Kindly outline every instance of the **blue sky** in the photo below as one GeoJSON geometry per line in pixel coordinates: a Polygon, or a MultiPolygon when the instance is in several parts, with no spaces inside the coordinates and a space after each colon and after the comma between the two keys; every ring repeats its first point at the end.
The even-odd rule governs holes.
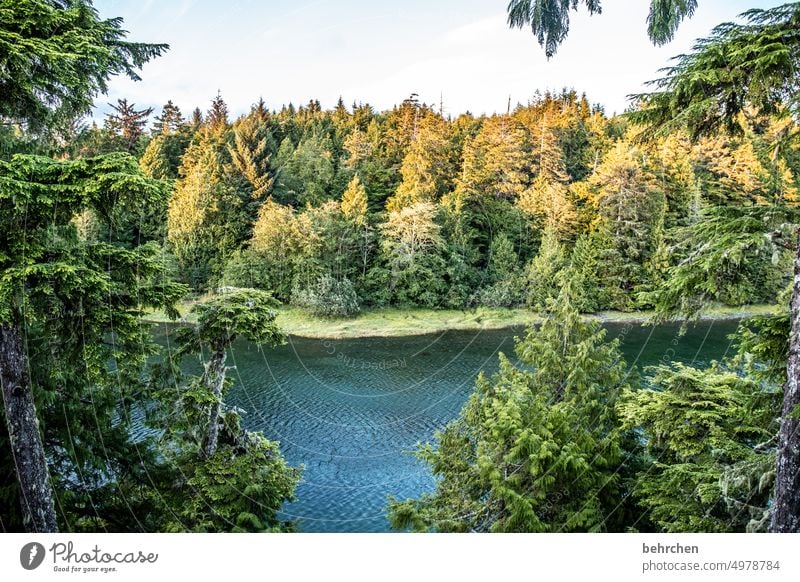
{"type": "Polygon", "coordinates": [[[187,113],[197,106],[205,110],[219,89],[234,115],[244,112],[261,96],[273,110],[288,102],[300,104],[317,97],[325,108],[333,106],[340,94],[349,105],[354,101],[368,102],[381,111],[415,92],[427,103],[444,102],[445,114],[504,112],[510,95],[513,103],[528,101],[536,90],[574,88],[605,107],[608,113],[625,109],[627,95],[642,90],[644,81],[655,78],[671,56],[688,50],[696,38],[706,35],[715,24],[729,20],[748,8],[776,6],[782,1],[734,0],[701,0],[694,17],[682,25],[675,40],[664,47],[652,47],[645,34],[646,0],[603,0],[603,14],[589,17],[584,9],[573,15],[569,37],[556,56],[548,61],[529,30],[510,30],[505,23],[506,0],[409,0],[390,2],[359,0],[227,0],[96,0],[95,5],[103,17],[123,16],[131,40],[170,43],[170,52],[145,66],[140,83],[119,78],[112,81],[108,95],[97,99],[100,112],[108,102],[123,96],[141,106],[159,107],[170,98],[187,113]]]}

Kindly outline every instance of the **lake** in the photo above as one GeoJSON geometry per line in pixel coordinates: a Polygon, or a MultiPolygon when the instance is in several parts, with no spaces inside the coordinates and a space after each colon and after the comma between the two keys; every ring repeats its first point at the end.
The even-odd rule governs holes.
{"type": "MultiPolygon", "coordinates": [[[[300,532],[374,532],[389,531],[385,513],[388,495],[400,498],[414,497],[433,488],[433,479],[426,466],[411,454],[417,443],[431,440],[433,434],[456,416],[468,396],[480,371],[495,372],[499,351],[513,358],[514,336],[525,332],[521,329],[483,331],[456,331],[424,336],[335,340],[290,337],[287,345],[262,352],[243,340],[236,343],[227,363],[236,368],[228,373],[237,382],[227,397],[227,403],[244,409],[244,423],[249,430],[261,430],[270,440],[278,440],[289,463],[306,466],[297,492],[297,501],[285,506],[282,518],[297,520],[300,532]]],[[[637,324],[605,324],[609,338],[619,338],[629,366],[643,367],[676,361],[701,365],[723,357],[733,349],[727,336],[736,330],[737,321],[701,321],[682,337],[676,324],[642,327],[637,324]]]]}

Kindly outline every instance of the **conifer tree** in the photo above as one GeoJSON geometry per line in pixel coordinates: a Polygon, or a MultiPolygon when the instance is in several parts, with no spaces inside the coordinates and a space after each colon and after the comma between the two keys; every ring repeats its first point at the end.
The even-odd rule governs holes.
{"type": "Polygon", "coordinates": [[[257,106],[246,116],[238,120],[233,127],[233,143],[229,145],[230,155],[234,168],[239,171],[251,186],[253,199],[259,200],[268,196],[272,187],[273,179],[271,168],[271,158],[277,147],[271,132],[267,124],[268,120],[265,115],[262,103],[257,106]]]}
{"type": "MultiPolygon", "coordinates": [[[[601,14],[601,0],[570,0],[511,0],[507,8],[509,26],[522,28],[529,25],[539,44],[543,47],[548,58],[553,56],[562,42],[566,39],[569,30],[570,10],[577,10],[580,4],[585,4],[589,14],[601,14]]],[[[653,43],[661,45],[671,40],[682,20],[692,16],[697,6],[697,0],[651,0],[647,23],[648,34],[653,43]]]]}
{"type": "Polygon", "coordinates": [[[620,142],[609,152],[588,182],[606,234],[610,237],[618,262],[614,264],[604,264],[605,268],[620,274],[622,289],[627,292],[644,282],[643,266],[653,253],[657,241],[659,217],[663,216],[665,202],[663,194],[656,188],[653,177],[643,167],[637,151],[620,142]]]}
{"type": "Polygon", "coordinates": [[[0,55],[0,69],[3,73],[0,83],[0,118],[25,124],[30,130],[51,129],[67,125],[90,110],[97,95],[106,92],[109,78],[122,73],[134,80],[140,80],[136,72],[147,62],[168,50],[167,44],[146,44],[127,41],[121,18],[101,19],[90,2],[59,2],[47,0],[4,1],[0,16],[0,42],[5,48],[0,55]]]}
{"type": "Polygon", "coordinates": [[[162,111],[160,115],[155,117],[155,122],[153,126],[153,132],[154,136],[161,134],[168,134],[178,132],[183,128],[185,121],[179,107],[169,99],[166,104],[162,107],[162,111]]]}
{"type": "MultiPolygon", "coordinates": [[[[122,378],[129,358],[109,352],[107,318],[112,312],[118,317],[120,348],[138,331],[136,309],[144,303],[169,308],[175,295],[151,290],[132,298],[129,287],[159,270],[148,251],[123,252],[111,242],[83,253],[75,244],[74,216],[83,206],[93,206],[101,218],[108,219],[113,213],[112,205],[119,200],[147,201],[155,186],[143,182],[128,158],[113,157],[92,161],[61,164],[45,158],[19,156],[0,163],[0,219],[3,241],[0,323],[0,368],[5,426],[8,430],[13,466],[2,472],[17,480],[12,494],[3,493],[10,505],[20,504],[20,521],[3,527],[36,532],[58,531],[51,477],[80,475],[83,467],[50,473],[40,431],[43,413],[35,404],[37,383],[58,378],[64,391],[60,404],[79,418],[81,389],[101,385],[102,372],[84,382],[80,373],[105,370],[110,359],[118,361],[122,378]],[[77,305],[85,323],[77,334],[72,316],[77,305]],[[35,349],[38,336],[53,344],[40,351],[35,349]],[[27,233],[21,245],[18,232],[27,233]],[[72,351],[76,344],[88,351],[72,351]],[[136,265],[136,275],[128,266],[136,265]]],[[[4,2],[0,11],[0,44],[6,48],[0,53],[0,119],[37,131],[65,128],[90,109],[95,96],[106,90],[109,78],[122,73],[135,80],[142,65],[165,51],[168,46],[128,42],[120,18],[101,20],[90,2],[61,3],[42,0],[4,2]]],[[[57,424],[48,420],[43,428],[58,431],[57,424]]],[[[57,443],[75,442],[61,435],[57,443]]],[[[98,401],[96,412],[105,412],[98,401]]],[[[85,501],[86,487],[78,503],[85,501]]]]}
{"type": "MultiPolygon", "coordinates": [[[[656,91],[641,97],[645,105],[635,116],[635,120],[647,124],[650,134],[662,134],[677,128],[686,128],[691,137],[697,138],[721,128],[730,133],[741,135],[744,126],[754,113],[765,115],[778,113],[792,116],[796,122],[798,110],[798,53],[800,46],[796,33],[800,7],[794,2],[766,10],[751,10],[743,15],[747,22],[743,24],[726,24],[718,26],[709,37],[698,42],[691,53],[681,56],[665,77],[657,82],[656,91]]],[[[796,412],[800,402],[800,360],[797,356],[800,343],[800,261],[795,257],[795,269],[790,308],[789,353],[778,447],[775,494],[770,530],[776,532],[800,532],[800,432],[796,412]]],[[[725,258],[746,248],[757,248],[759,236],[762,244],[768,232],[769,240],[787,246],[797,255],[800,251],[795,232],[792,243],[784,244],[786,223],[796,223],[793,208],[780,198],[767,205],[743,212],[730,208],[717,216],[722,234],[701,250],[698,262],[707,272],[694,273],[690,270],[684,273],[682,294],[684,298],[702,296],[715,288],[708,284],[709,259],[715,256],[725,258]]],[[[661,306],[667,310],[675,297],[673,288],[661,306]]],[[[782,148],[776,147],[776,159],[782,148]]]]}
{"type": "Polygon", "coordinates": [[[147,123],[147,119],[154,109],[148,108],[141,110],[136,110],[134,103],[129,104],[126,99],[119,99],[116,105],[111,103],[110,105],[114,112],[107,114],[104,126],[106,130],[120,137],[124,150],[130,153],[134,152],[138,147],[140,138],[144,135],[147,123]]]}
{"type": "Polygon", "coordinates": [[[543,233],[538,254],[530,263],[526,271],[527,289],[527,304],[535,309],[542,310],[547,309],[549,302],[557,297],[562,283],[560,274],[567,264],[565,251],[558,239],[557,231],[553,227],[547,226],[543,233]]]}
{"type": "Polygon", "coordinates": [[[443,277],[444,265],[442,254],[445,242],[441,234],[441,227],[436,220],[437,208],[429,202],[421,202],[411,206],[388,212],[386,222],[380,224],[382,264],[375,268],[371,273],[376,294],[382,302],[395,302],[402,305],[418,305],[433,307],[439,303],[444,287],[443,277]]]}
{"type": "Polygon", "coordinates": [[[530,146],[524,128],[512,118],[505,116],[495,116],[486,120],[475,138],[464,145],[463,168],[459,181],[459,187],[470,195],[474,195],[514,200],[523,192],[529,183],[531,174],[530,155],[530,146]]]}
{"type": "Polygon", "coordinates": [[[515,351],[526,367],[522,370],[501,354],[499,372],[489,379],[481,373],[474,390],[458,418],[436,435],[436,443],[422,446],[417,454],[430,465],[437,479],[435,490],[416,499],[390,502],[389,517],[394,528],[422,531],[459,532],[511,532],[618,531],[624,527],[623,521],[626,478],[621,441],[614,408],[620,392],[632,382],[616,341],[608,342],[599,324],[584,322],[572,306],[568,289],[559,296],[556,307],[539,327],[531,327],[525,338],[519,341],[515,351]]]}
{"type": "Polygon", "coordinates": [[[225,262],[231,253],[245,241],[249,234],[253,213],[252,200],[249,191],[230,175],[231,161],[228,142],[227,107],[218,94],[214,100],[207,119],[183,157],[180,171],[181,177],[176,183],[175,192],[170,202],[168,214],[168,239],[184,280],[197,289],[201,289],[221,276],[225,262]]]}
{"type": "Polygon", "coordinates": [[[236,337],[243,336],[258,344],[260,349],[272,347],[285,342],[285,336],[275,323],[277,302],[268,293],[251,289],[240,289],[216,297],[194,308],[197,318],[197,326],[181,328],[175,339],[176,351],[163,367],[162,384],[158,386],[150,423],[161,435],[163,453],[171,469],[168,485],[162,489],[165,529],[169,531],[234,532],[292,531],[294,524],[280,521],[277,514],[285,502],[293,500],[301,470],[289,466],[281,455],[278,443],[267,440],[262,433],[244,430],[238,410],[226,406],[224,397],[231,384],[225,364],[227,353],[236,337]],[[178,367],[183,358],[207,354],[209,358],[200,377],[185,377],[178,367]],[[188,487],[194,493],[188,499],[184,492],[188,487]]]}
{"type": "MultiPolygon", "coordinates": [[[[58,525],[53,494],[55,488],[63,514],[58,522],[70,529],[83,527],[79,508],[94,501],[97,520],[108,519],[120,501],[117,492],[125,475],[135,479],[141,476],[135,469],[128,473],[131,434],[127,417],[120,418],[121,411],[131,404],[131,393],[141,390],[141,373],[146,358],[153,353],[152,341],[139,321],[145,307],[162,308],[173,314],[172,305],[186,291],[182,286],[168,283],[155,245],[120,240],[119,213],[133,214],[164,199],[163,185],[140,175],[134,159],[123,153],[91,159],[61,162],[38,156],[16,156],[9,162],[0,162],[0,213],[7,252],[2,261],[0,350],[4,411],[14,463],[10,471],[17,476],[17,488],[10,498],[22,506],[21,526],[30,531],[55,531],[58,525]],[[99,241],[81,240],[73,217],[88,208],[106,231],[99,241]],[[39,431],[47,442],[60,443],[45,453],[39,431]],[[16,232],[26,232],[24,244],[20,243],[16,232]],[[116,341],[107,342],[112,332],[116,341]],[[84,406],[88,398],[94,406],[84,406]]],[[[143,444],[141,462],[148,462],[147,444],[143,444]]]]}
{"type": "Polygon", "coordinates": [[[305,138],[294,148],[290,138],[284,139],[279,148],[276,159],[275,198],[281,202],[303,206],[307,204],[318,204],[329,199],[333,193],[331,188],[335,173],[333,146],[330,138],[326,135],[312,134],[305,138]]]}
{"type": "Polygon", "coordinates": [[[429,114],[419,121],[415,136],[406,153],[401,168],[402,181],[394,197],[389,200],[387,206],[388,210],[395,210],[420,202],[437,202],[440,197],[451,189],[453,177],[455,173],[455,158],[457,154],[449,137],[449,128],[446,122],[436,115],[429,114]]]}
{"type": "Polygon", "coordinates": [[[704,370],[678,364],[657,367],[652,379],[652,388],[626,392],[618,405],[623,426],[642,431],[646,448],[652,463],[637,481],[634,492],[658,528],[668,532],[765,531],[769,520],[769,501],[774,479],[774,453],[767,447],[777,429],[776,420],[780,400],[774,392],[765,392],[762,386],[744,370],[732,369],[716,364],[704,370]]]}

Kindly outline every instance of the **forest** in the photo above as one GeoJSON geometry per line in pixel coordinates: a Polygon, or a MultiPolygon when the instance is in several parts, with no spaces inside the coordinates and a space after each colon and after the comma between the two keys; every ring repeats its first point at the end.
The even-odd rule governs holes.
{"type": "MultiPolygon", "coordinates": [[[[356,318],[361,310],[526,308],[543,316],[515,345],[520,367],[501,354],[498,373],[479,376],[461,414],[416,452],[437,478],[435,489],[414,499],[388,499],[388,518],[396,530],[508,532],[662,531],[667,532],[800,531],[800,388],[800,278],[797,237],[800,160],[797,99],[800,3],[746,13],[742,24],[722,25],[670,68],[653,93],[633,97],[628,112],[612,116],[578,88],[539,93],[497,115],[445,114],[446,103],[422,103],[415,93],[380,112],[364,100],[324,109],[318,101],[277,106],[255,91],[250,112],[234,118],[221,92],[190,113],[165,96],[160,111],[120,99],[101,120],[84,117],[114,75],[130,76],[169,47],[127,41],[122,19],[102,20],[88,0],[0,0],[0,371],[5,429],[0,435],[0,525],[3,531],[293,531],[297,525],[280,517],[281,505],[293,499],[303,469],[285,462],[278,443],[247,429],[237,408],[226,406],[228,353],[236,338],[247,338],[266,352],[287,340],[275,319],[286,305],[323,319],[356,318]],[[671,363],[633,372],[600,324],[583,316],[606,311],[647,312],[652,321],[693,321],[711,306],[775,305],[778,314],[745,320],[734,338],[735,354],[706,368],[671,363]],[[144,318],[157,309],[177,320],[181,301],[200,299],[168,350],[155,342],[144,318]],[[204,371],[192,376],[182,363],[200,358],[204,371]],[[150,429],[134,436],[130,427],[143,423],[150,429]]],[[[529,1],[509,4],[509,24],[529,26],[550,55],[567,33],[536,17],[529,1]]]]}

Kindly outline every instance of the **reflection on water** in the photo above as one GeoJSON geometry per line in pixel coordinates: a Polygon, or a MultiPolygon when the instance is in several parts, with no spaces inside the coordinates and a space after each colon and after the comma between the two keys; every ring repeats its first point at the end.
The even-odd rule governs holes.
{"type": "MultiPolygon", "coordinates": [[[[297,491],[298,501],[285,506],[283,518],[297,519],[300,531],[375,532],[389,529],[385,514],[388,495],[403,498],[416,496],[432,487],[434,481],[424,465],[409,453],[417,443],[431,440],[434,433],[457,415],[481,370],[491,373],[497,369],[497,353],[502,352],[513,358],[514,337],[524,331],[518,330],[456,332],[401,338],[369,338],[345,340],[320,340],[291,337],[287,346],[262,352],[246,342],[237,342],[228,363],[236,368],[228,373],[237,381],[226,401],[244,410],[245,426],[279,442],[289,463],[305,465],[303,480],[297,491]]],[[[727,336],[736,330],[736,321],[701,322],[680,337],[677,324],[645,328],[630,324],[607,324],[608,338],[619,338],[628,363],[640,368],[675,361],[700,364],[723,357],[732,347],[727,336]]],[[[164,341],[165,328],[158,333],[164,341]]]]}

